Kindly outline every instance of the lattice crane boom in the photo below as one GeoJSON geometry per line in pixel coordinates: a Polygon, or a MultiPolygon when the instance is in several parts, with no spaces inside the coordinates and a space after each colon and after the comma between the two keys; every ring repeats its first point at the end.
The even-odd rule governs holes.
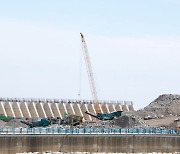
{"type": "Polygon", "coordinates": [[[80,34],[81,36],[82,46],[83,54],[85,62],[88,75],[89,82],[92,96],[93,98],[94,103],[95,101],[95,105],[96,111],[100,112],[98,111],[100,110],[99,108],[98,101],[98,97],[95,84],[93,73],[91,64],[89,55],[87,46],[85,40],[84,36],[81,32],[80,34]]]}

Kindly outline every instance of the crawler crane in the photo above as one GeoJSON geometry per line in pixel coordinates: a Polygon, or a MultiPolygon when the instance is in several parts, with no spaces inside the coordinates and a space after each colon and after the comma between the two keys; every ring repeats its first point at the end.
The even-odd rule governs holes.
{"type": "Polygon", "coordinates": [[[100,106],[99,106],[97,93],[94,79],[92,68],[90,61],[90,59],[87,46],[85,41],[84,36],[82,33],[80,33],[81,37],[83,53],[86,65],[90,87],[93,99],[93,100],[95,103],[95,108],[96,114],[92,113],[91,113],[87,111],[85,113],[99,120],[113,120],[115,116],[116,117],[120,117],[123,111],[117,111],[109,113],[103,113],[102,108],[100,111],[100,106]]]}
{"type": "Polygon", "coordinates": [[[100,109],[98,102],[98,98],[95,84],[93,73],[91,64],[89,55],[87,46],[85,40],[84,36],[81,32],[80,34],[81,36],[82,48],[85,62],[88,75],[89,82],[92,96],[93,98],[93,100],[95,104],[95,108],[96,112],[101,112],[100,109]]]}

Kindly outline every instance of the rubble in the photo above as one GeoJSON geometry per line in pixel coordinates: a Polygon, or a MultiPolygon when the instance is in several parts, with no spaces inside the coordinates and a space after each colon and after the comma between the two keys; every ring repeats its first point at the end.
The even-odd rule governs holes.
{"type": "Polygon", "coordinates": [[[4,127],[6,123],[7,122],[2,121],[1,119],[0,121],[0,128],[4,128],[4,127]]]}
{"type": "Polygon", "coordinates": [[[11,120],[4,125],[4,127],[9,128],[16,128],[21,127],[25,128],[28,127],[28,126],[20,122],[20,119],[13,119],[11,120]]]}
{"type": "Polygon", "coordinates": [[[131,127],[148,127],[148,123],[147,125],[146,122],[141,118],[135,115],[134,113],[130,112],[124,112],[122,116],[114,120],[114,125],[116,125],[122,128],[131,127]]]}
{"type": "MultiPolygon", "coordinates": [[[[140,110],[135,111],[123,112],[121,117],[117,117],[113,120],[109,120],[103,121],[102,120],[88,121],[82,123],[81,124],[74,127],[85,127],[83,128],[91,127],[98,128],[119,127],[123,128],[128,127],[175,127],[174,122],[175,119],[180,118],[180,95],[164,94],[165,95],[161,95],[147,106],[144,108],[140,110]]],[[[19,119],[13,119],[8,122],[5,122],[0,120],[0,128],[7,127],[5,128],[22,127],[29,127],[26,125],[21,123],[19,119]]],[[[67,124],[65,124],[61,127],[67,127],[67,124]]],[[[50,126],[54,127],[56,126],[52,125],[50,126]]]]}
{"type": "Polygon", "coordinates": [[[147,107],[144,108],[144,111],[148,112],[151,116],[155,116],[157,118],[173,116],[180,116],[180,95],[164,94],[165,95],[161,95],[147,106],[147,107]]]}
{"type": "Polygon", "coordinates": [[[161,126],[166,127],[174,127],[174,119],[175,119],[180,116],[180,95],[164,94],[162,95],[161,95],[147,106],[144,108],[140,110],[133,112],[133,114],[134,114],[141,118],[145,120],[147,124],[151,127],[157,127],[161,126]]]}

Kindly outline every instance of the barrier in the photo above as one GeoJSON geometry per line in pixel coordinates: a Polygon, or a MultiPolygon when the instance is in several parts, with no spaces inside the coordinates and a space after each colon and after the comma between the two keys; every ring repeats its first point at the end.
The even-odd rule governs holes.
{"type": "Polygon", "coordinates": [[[0,128],[0,134],[171,134],[175,135],[180,134],[180,131],[176,129],[172,128],[64,128],[59,127],[55,128],[0,128]]]}

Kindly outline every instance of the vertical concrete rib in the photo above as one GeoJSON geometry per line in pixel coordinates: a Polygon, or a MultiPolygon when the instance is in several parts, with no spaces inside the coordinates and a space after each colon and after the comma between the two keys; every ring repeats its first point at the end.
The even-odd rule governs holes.
{"type": "MultiPolygon", "coordinates": [[[[88,102],[87,107],[89,111],[90,112],[94,114],[96,114],[95,107],[94,109],[94,104],[93,103],[89,103],[88,102]]],[[[91,118],[92,120],[96,120],[96,118],[92,117],[91,118]]]]}
{"type": "Polygon", "coordinates": [[[74,115],[75,113],[72,103],[70,103],[71,108],[73,112],[74,115]]]}
{"type": "Polygon", "coordinates": [[[43,106],[46,117],[54,117],[54,115],[51,108],[50,103],[43,103],[43,106]]]}
{"type": "Polygon", "coordinates": [[[53,118],[54,116],[54,115],[52,111],[52,109],[50,103],[48,103],[48,105],[50,112],[52,116],[53,118]]]}
{"type": "Polygon", "coordinates": [[[66,112],[67,114],[67,110],[65,110],[63,103],[59,103],[59,110],[62,116],[63,119],[65,114],[66,112]]]}
{"type": "Polygon", "coordinates": [[[108,104],[106,104],[107,112],[110,113],[110,112],[108,104]]]}
{"type": "Polygon", "coordinates": [[[14,105],[15,108],[13,108],[14,110],[14,112],[17,111],[17,114],[15,114],[17,118],[18,117],[24,117],[21,109],[19,103],[21,102],[15,102],[14,105]],[[15,109],[17,105],[17,109],[16,111],[15,109]]]}
{"type": "Polygon", "coordinates": [[[65,105],[67,112],[68,113],[72,115],[74,115],[74,114],[73,110],[71,106],[72,104],[69,102],[65,104],[65,105]]]}
{"type": "Polygon", "coordinates": [[[35,104],[33,101],[32,104],[37,118],[38,117],[39,118],[40,117],[35,104]]]}
{"type": "Polygon", "coordinates": [[[15,115],[15,117],[21,117],[20,112],[17,105],[17,102],[13,102],[12,105],[13,110],[15,115]]]}
{"type": "Polygon", "coordinates": [[[64,104],[63,102],[63,106],[66,113],[68,113],[66,106],[65,102],[64,104]]]}
{"type": "Polygon", "coordinates": [[[129,111],[128,107],[127,106],[125,101],[124,104],[122,106],[123,111],[129,111]]]}
{"type": "Polygon", "coordinates": [[[12,102],[8,102],[10,107],[11,113],[12,111],[12,116],[15,117],[16,117],[14,111],[12,107],[12,102]]]}
{"type": "Polygon", "coordinates": [[[116,111],[120,111],[119,104],[117,103],[115,104],[114,104],[116,111]]]}
{"type": "MultiPolygon", "coordinates": [[[[90,112],[89,111],[86,103],[85,106],[86,111],[90,112]]],[[[91,116],[89,114],[89,118],[86,120],[92,120],[91,116]]]]}
{"type": "Polygon", "coordinates": [[[78,107],[79,102],[75,102],[77,103],[74,103],[73,107],[76,115],[78,116],[82,116],[81,110],[79,106],[78,107]]]}
{"type": "Polygon", "coordinates": [[[91,105],[95,114],[96,114],[95,106],[93,105],[96,105],[92,103],[91,105]]]}
{"type": "Polygon", "coordinates": [[[83,114],[82,111],[80,107],[80,106],[79,102],[77,105],[81,115],[83,118],[83,114]]]}
{"type": "Polygon", "coordinates": [[[101,105],[102,104],[99,104],[100,112],[103,113],[103,111],[101,105]]]}
{"type": "Polygon", "coordinates": [[[27,111],[27,106],[26,102],[21,102],[23,101],[19,102],[20,103],[20,107],[24,118],[31,118],[31,116],[29,112],[28,114],[29,108],[27,111]]]}
{"type": "Polygon", "coordinates": [[[129,111],[129,107],[128,102],[125,102],[125,103],[127,110],[128,111],[129,111]]]}
{"type": "Polygon", "coordinates": [[[55,103],[56,108],[60,118],[62,119],[62,115],[58,107],[58,105],[59,104],[55,103]]]}
{"type": "Polygon", "coordinates": [[[95,109],[93,107],[92,103],[88,103],[87,105],[89,112],[96,114],[95,109]]]}
{"type": "Polygon", "coordinates": [[[113,107],[113,104],[110,104],[108,105],[109,109],[110,112],[114,112],[115,111],[113,107]]]}
{"type": "Polygon", "coordinates": [[[127,101],[125,103],[128,111],[130,111],[129,108],[129,106],[131,102],[127,101]]]}
{"type": "Polygon", "coordinates": [[[2,102],[0,102],[1,106],[3,112],[0,112],[0,114],[2,114],[6,116],[7,116],[6,109],[5,111],[4,103],[2,102]]]}
{"type": "Polygon", "coordinates": [[[101,104],[101,105],[103,112],[104,113],[108,113],[107,108],[105,103],[101,104]]]}
{"type": "Polygon", "coordinates": [[[41,108],[44,116],[43,117],[47,118],[47,115],[46,114],[42,103],[40,103],[41,108]]]}
{"type": "Polygon", "coordinates": [[[85,113],[87,110],[86,106],[87,108],[86,103],[81,103],[80,107],[83,115],[84,120],[90,120],[89,115],[85,113]]]}
{"type": "Polygon", "coordinates": [[[51,106],[51,107],[54,117],[60,117],[62,120],[62,116],[60,112],[58,107],[58,103],[53,102],[51,106]]]}
{"type": "Polygon", "coordinates": [[[115,105],[113,104],[112,105],[115,112],[116,110],[115,105]]]}
{"type": "Polygon", "coordinates": [[[120,109],[120,111],[123,111],[122,106],[123,105],[119,105],[120,109]]]}
{"type": "Polygon", "coordinates": [[[7,114],[7,116],[9,116],[13,117],[13,114],[11,110],[9,105],[9,101],[7,101],[4,103],[4,107],[7,114]]]}
{"type": "Polygon", "coordinates": [[[26,101],[24,103],[26,111],[27,111],[29,119],[30,118],[32,118],[31,114],[26,101]]]}

